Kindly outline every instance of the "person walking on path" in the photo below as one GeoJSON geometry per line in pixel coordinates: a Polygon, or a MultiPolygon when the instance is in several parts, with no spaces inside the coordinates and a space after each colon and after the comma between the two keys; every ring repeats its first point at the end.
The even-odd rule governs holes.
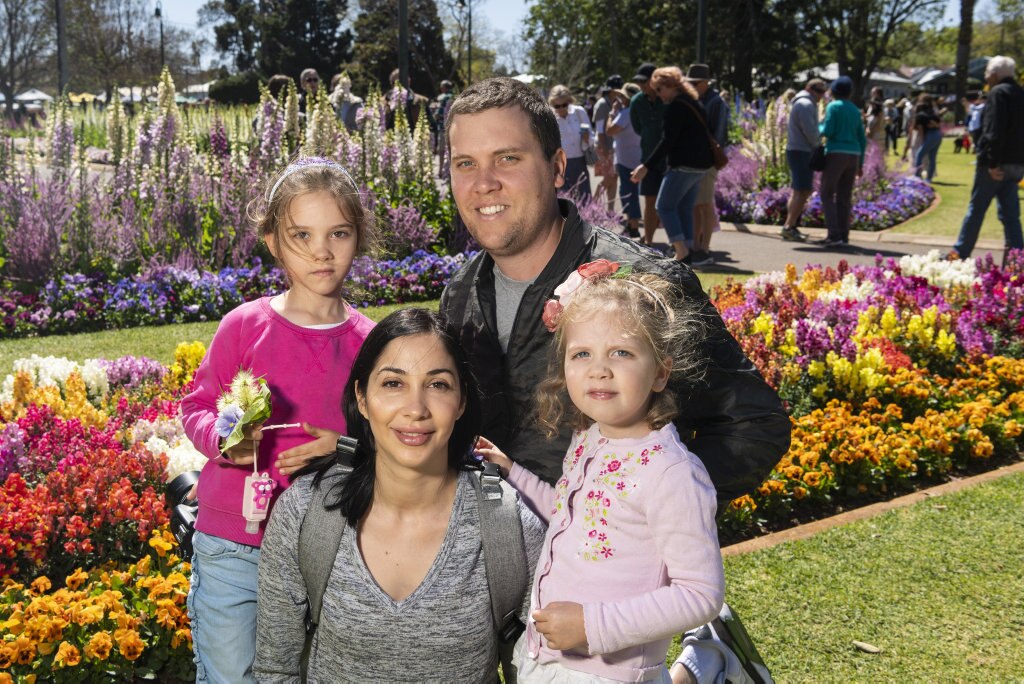
{"type": "Polygon", "coordinates": [[[600,187],[605,196],[607,211],[611,214],[614,210],[617,178],[614,162],[613,142],[607,133],[612,107],[612,97],[611,92],[623,86],[623,81],[621,76],[614,74],[607,79],[606,83],[600,90],[600,97],[595,105],[593,113],[593,130],[596,135],[597,141],[596,149],[597,155],[597,161],[594,165],[594,174],[600,179],[600,187]]]}
{"type": "Polygon", "coordinates": [[[554,113],[560,134],[561,148],[565,153],[567,160],[564,175],[565,182],[563,187],[582,203],[588,202],[592,197],[589,174],[585,158],[585,150],[591,143],[589,116],[583,108],[574,104],[574,99],[569,88],[563,85],[557,85],[552,88],[548,98],[549,105],[554,113]]]}
{"type": "Polygon", "coordinates": [[[1015,81],[1016,63],[1010,57],[998,56],[990,59],[986,67],[985,78],[991,89],[983,112],[974,183],[965,217],[951,257],[966,258],[970,256],[977,240],[984,217],[993,198],[997,199],[1000,220],[1003,224],[1006,245],[1010,248],[1024,249],[1020,216],[1018,185],[1024,175],[1024,89],[1015,81]]]}
{"type": "Polygon", "coordinates": [[[631,180],[632,170],[642,162],[641,139],[632,127],[630,120],[629,103],[633,97],[641,92],[639,86],[633,83],[629,83],[624,86],[624,91],[612,90],[614,102],[608,128],[606,132],[613,140],[613,146],[615,165],[619,178],[619,195],[626,221],[626,234],[633,239],[640,238],[639,225],[641,216],[640,195],[640,186],[631,180]]]}
{"type": "Polygon", "coordinates": [[[672,66],[656,69],[650,81],[666,106],[664,110],[662,137],[655,149],[631,175],[634,182],[641,182],[649,168],[667,166],[656,201],[656,208],[665,228],[676,259],[690,265],[694,239],[694,208],[701,180],[707,170],[713,166],[713,153],[707,133],[706,114],[698,99],[696,90],[684,78],[680,68],[672,66]]]}
{"type": "MultiPolygon", "coordinates": [[[[694,252],[692,259],[692,266],[708,266],[714,264],[714,260],[709,251],[712,234],[720,228],[715,202],[715,186],[719,171],[713,166],[707,170],[701,181],[694,209],[694,252]]],[[[706,112],[708,129],[720,147],[724,149],[728,143],[729,107],[717,91],[710,86],[715,82],[710,77],[710,70],[706,64],[693,64],[689,66],[686,80],[693,85],[706,112]]]]}
{"type": "MultiPolygon", "coordinates": [[[[641,93],[633,97],[630,103],[630,121],[635,132],[640,135],[642,158],[647,158],[654,150],[661,138],[664,105],[654,90],[650,80],[656,68],[654,64],[644,63],[638,69],[632,80],[641,87],[641,93]]],[[[642,241],[644,245],[652,246],[654,233],[660,225],[660,219],[655,206],[664,168],[648,168],[647,174],[639,184],[640,194],[644,199],[643,217],[644,233],[642,241]]]]}
{"type": "Polygon", "coordinates": [[[855,180],[861,174],[866,146],[866,138],[860,110],[850,100],[853,90],[853,82],[848,76],[840,76],[829,86],[835,100],[826,107],[824,120],[818,130],[825,139],[826,165],[822,175],[820,190],[828,235],[815,243],[824,247],[841,247],[848,244],[852,203],[852,194],[855,180]]]}
{"type": "Polygon", "coordinates": [[[974,103],[970,104],[968,111],[967,131],[970,136],[975,155],[978,151],[977,148],[982,128],[982,119],[987,97],[986,93],[982,92],[974,103]]]}
{"type": "Polygon", "coordinates": [[[572,430],[566,423],[556,439],[548,441],[530,416],[535,414],[535,392],[545,374],[552,341],[541,316],[554,291],[580,265],[600,259],[631,265],[634,272],[655,273],[675,283],[698,308],[709,330],[706,347],[709,360],[705,381],[692,394],[669,382],[669,388],[682,408],[676,423],[687,447],[703,461],[715,486],[720,506],[757,486],[788,448],[791,424],[781,402],[732,337],[692,271],[685,266],[583,220],[572,202],[556,198],[563,181],[566,154],[560,148],[557,121],[542,98],[529,86],[510,78],[493,78],[471,85],[453,103],[447,129],[452,161],[452,191],[459,213],[482,249],[451,278],[443,294],[439,310],[460,330],[461,341],[469,356],[485,397],[481,433],[500,445],[515,460],[550,482],[559,477],[572,430]]]}
{"type": "Polygon", "coordinates": [[[938,150],[942,142],[941,121],[940,117],[942,112],[935,109],[934,96],[923,92],[919,97],[914,120],[914,125],[922,144],[916,151],[914,174],[920,176],[923,172],[926,179],[930,184],[935,174],[938,150]]]}
{"type": "Polygon", "coordinates": [[[790,172],[792,192],[787,209],[787,217],[781,232],[782,239],[790,241],[806,241],[807,235],[798,230],[798,224],[806,203],[813,191],[813,172],[810,166],[812,152],[820,143],[818,112],[818,104],[827,92],[827,85],[823,80],[815,78],[808,81],[804,89],[797,94],[792,102],[788,120],[786,157],[790,172]]]}

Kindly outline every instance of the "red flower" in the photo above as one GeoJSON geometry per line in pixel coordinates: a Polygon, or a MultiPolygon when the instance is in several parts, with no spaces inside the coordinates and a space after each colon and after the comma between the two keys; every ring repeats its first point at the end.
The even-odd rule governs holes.
{"type": "Polygon", "coordinates": [[[557,327],[558,319],[562,313],[563,307],[557,300],[548,300],[545,304],[542,316],[542,321],[549,332],[554,332],[557,327]]]}
{"type": "Polygon", "coordinates": [[[607,470],[610,472],[614,472],[618,470],[621,466],[620,460],[612,460],[607,466],[607,470]]]}
{"type": "Polygon", "coordinates": [[[613,274],[618,271],[620,265],[616,262],[612,262],[606,259],[600,259],[583,264],[578,268],[578,272],[583,278],[587,278],[597,276],[608,276],[613,274]]]}

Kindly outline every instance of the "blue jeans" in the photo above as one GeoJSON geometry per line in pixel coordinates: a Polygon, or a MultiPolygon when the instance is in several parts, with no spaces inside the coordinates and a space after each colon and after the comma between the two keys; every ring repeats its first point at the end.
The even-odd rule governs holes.
{"type": "Polygon", "coordinates": [[[623,208],[623,212],[628,219],[639,219],[641,216],[641,210],[639,198],[639,185],[631,180],[632,170],[620,164],[616,164],[616,168],[619,178],[619,195],[623,208]]]}
{"type": "Polygon", "coordinates": [[[961,258],[969,257],[976,243],[985,214],[993,199],[997,200],[999,218],[1003,225],[1006,246],[1019,249],[1024,248],[1017,181],[1008,178],[1001,181],[992,179],[987,168],[977,164],[974,182],[966,214],[954,248],[961,258]]]}
{"type": "Polygon", "coordinates": [[[685,240],[688,246],[692,245],[694,220],[693,211],[701,180],[706,172],[681,169],[669,169],[664,175],[656,200],[655,207],[668,235],[669,242],[673,243],[685,240]]]}
{"type": "Polygon", "coordinates": [[[193,541],[194,551],[191,568],[191,584],[187,602],[192,631],[194,658],[197,668],[196,682],[256,683],[252,668],[255,656],[259,549],[196,531],[193,541]]]}
{"type": "Polygon", "coordinates": [[[921,170],[925,171],[925,178],[930,182],[935,176],[937,155],[942,139],[941,131],[937,128],[932,129],[927,129],[924,135],[922,145],[918,150],[915,159],[915,172],[920,176],[921,170]]]}

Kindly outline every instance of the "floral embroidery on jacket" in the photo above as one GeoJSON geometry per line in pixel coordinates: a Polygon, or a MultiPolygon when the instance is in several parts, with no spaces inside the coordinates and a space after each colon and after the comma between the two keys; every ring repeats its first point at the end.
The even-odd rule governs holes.
{"type": "MultiPolygon", "coordinates": [[[[618,500],[625,500],[638,485],[633,476],[636,471],[651,462],[651,457],[664,451],[664,447],[658,444],[639,452],[629,451],[624,455],[609,451],[602,457],[591,462],[590,469],[598,469],[596,474],[588,478],[594,488],[587,491],[586,497],[582,499],[584,536],[580,545],[580,554],[584,560],[595,561],[613,558],[615,551],[607,532],[610,514],[618,500]]],[[[560,497],[565,493],[560,491],[560,497]]]]}

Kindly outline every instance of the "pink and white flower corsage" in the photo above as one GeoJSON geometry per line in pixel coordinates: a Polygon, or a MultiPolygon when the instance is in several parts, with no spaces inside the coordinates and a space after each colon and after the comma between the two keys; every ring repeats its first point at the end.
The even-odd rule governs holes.
{"type": "Polygon", "coordinates": [[[557,327],[559,318],[564,309],[571,301],[574,294],[592,278],[609,277],[617,273],[620,267],[619,262],[612,262],[606,259],[599,259],[594,261],[583,264],[570,274],[562,284],[555,288],[554,294],[558,299],[549,299],[545,304],[542,316],[542,320],[549,332],[554,332],[557,327]]]}

